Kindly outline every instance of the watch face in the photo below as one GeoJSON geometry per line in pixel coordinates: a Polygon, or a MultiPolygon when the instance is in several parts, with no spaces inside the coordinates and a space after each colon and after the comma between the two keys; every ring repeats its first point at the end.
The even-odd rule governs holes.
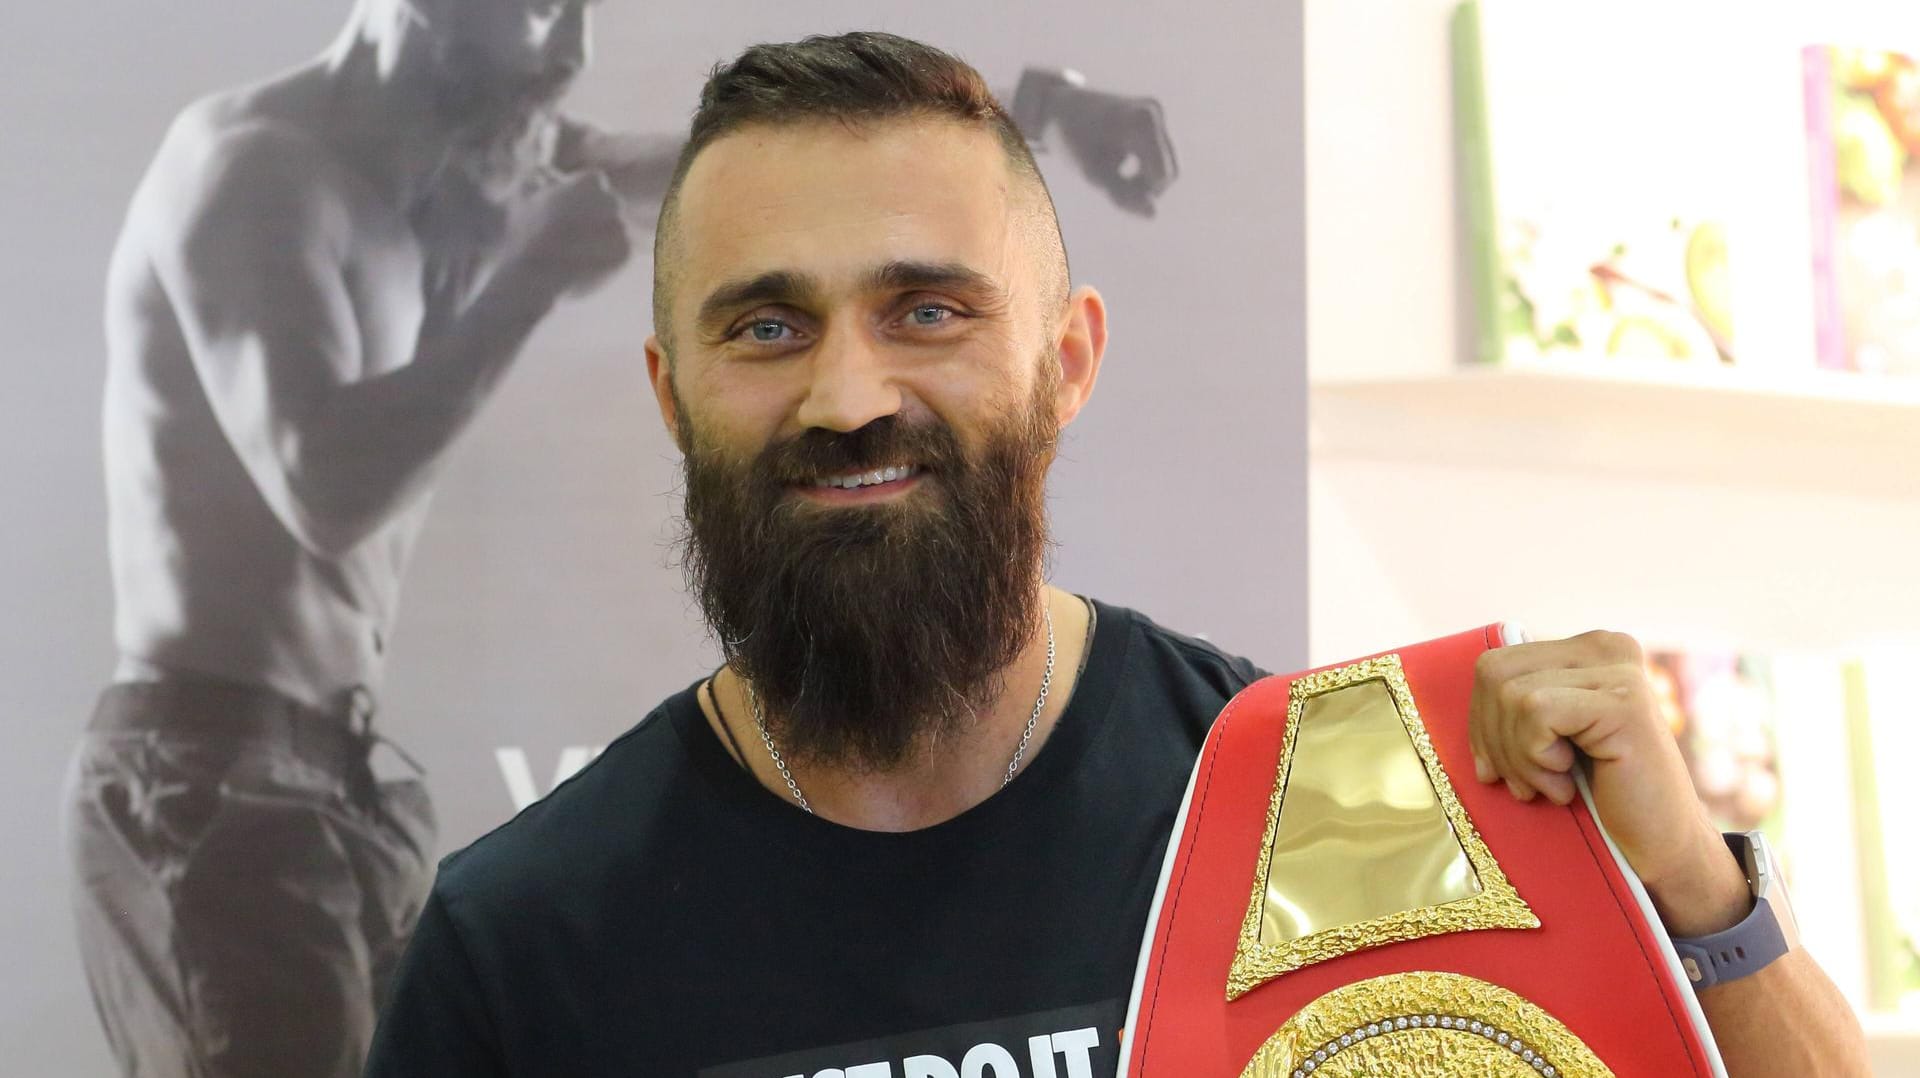
{"type": "Polygon", "coordinates": [[[1797,923],[1786,887],[1770,845],[1760,832],[1754,831],[1742,836],[1746,846],[1744,861],[1750,887],[1756,901],[1764,900],[1772,913],[1790,950],[1799,946],[1797,923]]]}
{"type": "Polygon", "coordinates": [[[1770,852],[1759,832],[1749,832],[1725,835],[1728,846],[1739,862],[1753,895],[1757,898],[1762,894],[1763,884],[1772,873],[1770,862],[1770,852]]]}

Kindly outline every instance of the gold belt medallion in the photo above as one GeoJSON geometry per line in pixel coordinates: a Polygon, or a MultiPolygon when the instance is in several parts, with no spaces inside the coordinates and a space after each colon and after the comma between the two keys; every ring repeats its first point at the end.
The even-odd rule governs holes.
{"type": "Polygon", "coordinates": [[[1584,1043],[1546,1011],[1504,988],[1466,976],[1438,972],[1410,972],[1366,980],[1328,992],[1295,1014],[1258,1050],[1240,1078],[1613,1078],[1612,1073],[1584,1043]]]}

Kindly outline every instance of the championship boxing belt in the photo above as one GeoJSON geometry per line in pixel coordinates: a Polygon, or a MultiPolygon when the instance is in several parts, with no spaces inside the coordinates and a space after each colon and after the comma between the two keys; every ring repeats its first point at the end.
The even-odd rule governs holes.
{"type": "Polygon", "coordinates": [[[1477,782],[1469,746],[1468,717],[1477,657],[1508,642],[1496,625],[1347,664],[1258,682],[1238,694],[1218,716],[1197,763],[1164,864],[1130,1003],[1118,1072],[1125,1078],[1674,1078],[1725,1074],[1697,1001],[1643,888],[1596,819],[1584,776],[1576,774],[1582,797],[1569,806],[1515,800],[1503,786],[1477,782]]]}

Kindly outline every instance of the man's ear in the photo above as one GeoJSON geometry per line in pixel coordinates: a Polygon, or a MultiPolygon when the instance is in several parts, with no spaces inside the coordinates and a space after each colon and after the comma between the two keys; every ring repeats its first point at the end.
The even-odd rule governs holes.
{"type": "Polygon", "coordinates": [[[1107,340],[1106,308],[1102,297],[1092,286],[1082,285],[1070,293],[1058,332],[1057,353],[1061,376],[1057,392],[1056,414],[1061,428],[1072,422],[1092,394],[1103,358],[1107,340]]]}
{"type": "Polygon", "coordinates": [[[649,380],[653,389],[663,422],[671,438],[684,454],[686,445],[682,435],[677,405],[672,384],[671,360],[656,334],[649,335],[644,344],[649,380]]]}

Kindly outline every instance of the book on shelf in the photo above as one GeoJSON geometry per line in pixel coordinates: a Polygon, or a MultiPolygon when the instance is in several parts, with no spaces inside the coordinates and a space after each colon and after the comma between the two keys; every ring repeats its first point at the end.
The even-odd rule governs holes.
{"type": "Polygon", "coordinates": [[[1920,65],[1913,57],[1889,50],[1819,45],[1802,50],[1808,154],[1816,347],[1820,367],[1880,373],[1920,374],[1920,65]]]}
{"type": "Polygon", "coordinates": [[[1646,654],[1649,678],[1669,726],[1675,736],[1701,802],[1722,831],[1763,830],[1791,864],[1791,852],[1782,835],[1783,790],[1775,708],[1768,662],[1760,656],[1719,649],[1654,649],[1646,654]]]}
{"type": "Polygon", "coordinates": [[[1756,653],[1723,648],[1683,647],[1649,648],[1646,659],[1649,681],[1708,815],[1722,831],[1760,830],[1770,836],[1790,884],[1805,944],[1854,1003],[1869,1011],[1920,1017],[1920,841],[1912,832],[1920,816],[1920,785],[1912,771],[1920,755],[1920,649],[1888,643],[1851,658],[1811,652],[1756,653]]]}
{"type": "Polygon", "coordinates": [[[1856,808],[1854,804],[1845,663],[1834,654],[1815,651],[1778,651],[1766,656],[1772,692],[1781,781],[1789,803],[1780,825],[1786,841],[1780,851],[1803,943],[1856,1009],[1865,1010],[1869,998],[1859,847],[1855,840],[1856,808]]]}
{"type": "Polygon", "coordinates": [[[1725,29],[1685,22],[1692,15],[1655,6],[1628,13],[1609,5],[1578,10],[1520,0],[1469,0],[1455,9],[1451,28],[1456,138],[1479,361],[1498,363],[1600,356],[1713,364],[1734,362],[1735,336],[1727,198],[1740,182],[1738,140],[1722,125],[1702,120],[1737,103],[1701,50],[1723,47],[1725,29]]]}

